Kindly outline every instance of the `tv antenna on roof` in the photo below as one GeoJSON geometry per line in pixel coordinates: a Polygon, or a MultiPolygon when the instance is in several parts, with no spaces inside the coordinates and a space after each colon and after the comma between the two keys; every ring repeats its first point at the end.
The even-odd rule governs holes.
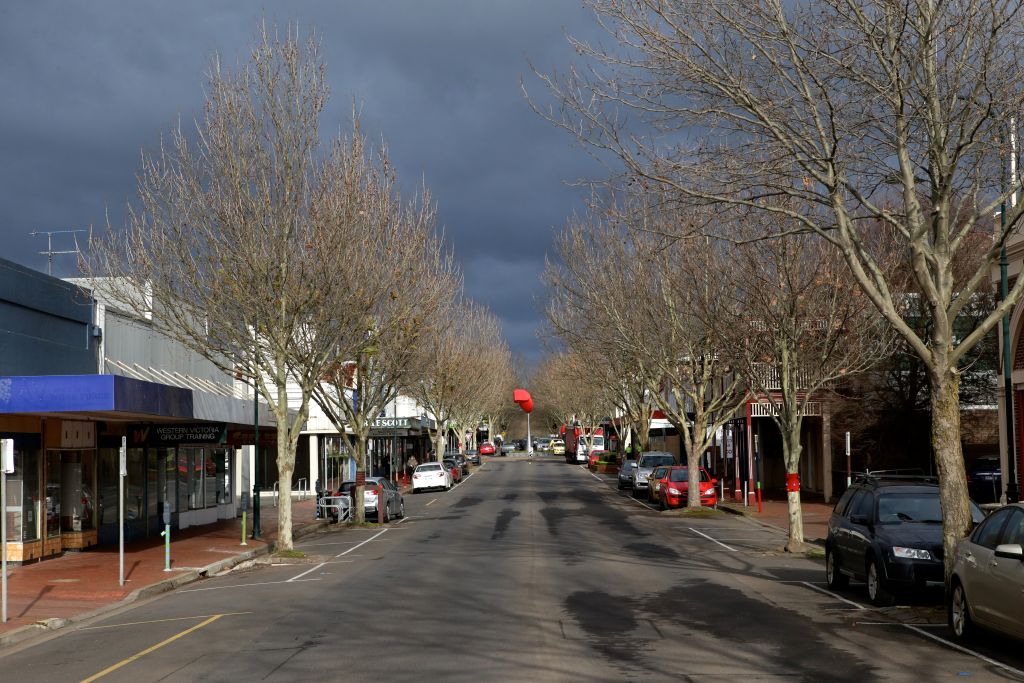
{"type": "Polygon", "coordinates": [[[88,230],[82,229],[76,229],[49,231],[34,230],[29,234],[34,237],[45,235],[47,239],[47,249],[37,253],[47,256],[47,274],[52,276],[52,265],[54,256],[72,254],[80,255],[81,251],[78,242],[77,233],[88,233],[88,244],[91,244],[92,232],[92,225],[88,230]],[[53,235],[67,235],[71,234],[74,245],[74,249],[58,250],[53,249],[53,235]]]}

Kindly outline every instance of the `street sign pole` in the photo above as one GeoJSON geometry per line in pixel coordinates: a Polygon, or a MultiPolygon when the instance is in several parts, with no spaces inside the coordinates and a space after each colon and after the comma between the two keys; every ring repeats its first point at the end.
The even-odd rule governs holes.
{"type": "Polygon", "coordinates": [[[7,623],[7,506],[6,496],[7,492],[6,479],[7,474],[14,474],[14,439],[2,439],[0,443],[0,490],[0,547],[2,547],[2,563],[0,563],[0,572],[2,572],[2,607],[0,607],[0,622],[7,623]]]}
{"type": "Polygon", "coordinates": [[[119,585],[123,587],[125,582],[124,573],[124,483],[127,472],[127,438],[122,436],[119,454],[118,513],[119,547],[119,585]]]}
{"type": "Polygon", "coordinates": [[[527,423],[528,429],[527,434],[528,454],[531,458],[534,454],[530,422],[530,413],[527,413],[527,423]]]}
{"type": "Polygon", "coordinates": [[[849,488],[852,483],[851,449],[851,443],[850,432],[846,431],[845,434],[845,451],[847,463],[847,487],[849,488]]]}

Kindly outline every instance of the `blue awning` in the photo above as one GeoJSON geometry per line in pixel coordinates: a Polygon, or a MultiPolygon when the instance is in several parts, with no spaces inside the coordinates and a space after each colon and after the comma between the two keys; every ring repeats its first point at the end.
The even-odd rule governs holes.
{"type": "Polygon", "coordinates": [[[0,376],[0,414],[112,413],[171,418],[194,418],[193,392],[189,389],[154,383],[116,375],[68,375],[64,376],[0,376]]]}

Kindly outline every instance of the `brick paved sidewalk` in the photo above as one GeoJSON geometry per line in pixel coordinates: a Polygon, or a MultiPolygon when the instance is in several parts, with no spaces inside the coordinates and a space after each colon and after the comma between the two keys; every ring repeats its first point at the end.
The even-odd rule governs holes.
{"type": "MultiPolygon", "coordinates": [[[[779,500],[763,500],[763,511],[759,513],[756,503],[746,507],[736,501],[727,501],[720,504],[721,508],[727,511],[745,516],[757,521],[788,531],[788,507],[785,499],[779,500]]],[[[827,504],[821,501],[810,500],[801,502],[805,541],[823,546],[826,538],[828,521],[834,504],[827,504]]]]}
{"type": "MultiPolygon", "coordinates": [[[[0,647],[30,636],[36,631],[25,626],[60,627],[68,620],[85,618],[95,611],[110,607],[149,587],[154,592],[160,592],[155,585],[173,578],[183,583],[196,579],[206,567],[212,573],[219,570],[218,563],[241,561],[241,555],[266,553],[267,544],[277,538],[278,527],[277,510],[270,500],[264,500],[261,507],[262,541],[246,539],[248,545],[242,546],[241,519],[226,520],[213,524],[190,528],[172,535],[170,572],[166,573],[163,538],[147,539],[126,544],[124,559],[126,583],[120,587],[118,580],[118,547],[105,547],[77,553],[67,553],[61,557],[23,566],[8,566],[8,622],[0,625],[0,647]]],[[[303,528],[321,525],[314,517],[315,499],[293,502],[293,534],[299,534],[303,528]]]]}

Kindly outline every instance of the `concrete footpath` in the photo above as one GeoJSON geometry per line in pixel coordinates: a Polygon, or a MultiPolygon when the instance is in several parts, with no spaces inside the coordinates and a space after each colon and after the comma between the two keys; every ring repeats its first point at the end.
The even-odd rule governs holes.
{"type": "MultiPolygon", "coordinates": [[[[278,509],[268,500],[261,505],[262,540],[246,539],[246,545],[242,545],[241,519],[227,520],[174,533],[171,544],[171,571],[165,571],[165,550],[163,538],[157,537],[126,544],[124,557],[125,585],[119,586],[119,555],[117,547],[106,547],[73,553],[23,566],[8,566],[8,622],[0,625],[0,647],[9,646],[51,630],[110,611],[138,599],[170,590],[181,585],[216,573],[271,550],[278,535],[278,509]]],[[[293,536],[298,537],[310,533],[323,526],[324,522],[315,519],[315,498],[292,502],[293,536]]]]}

